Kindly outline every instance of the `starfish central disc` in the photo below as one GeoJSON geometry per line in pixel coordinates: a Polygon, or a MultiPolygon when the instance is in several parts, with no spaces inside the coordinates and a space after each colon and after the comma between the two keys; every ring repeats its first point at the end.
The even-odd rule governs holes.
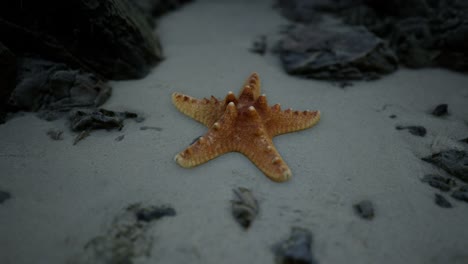
{"type": "Polygon", "coordinates": [[[257,74],[253,73],[246,81],[238,98],[230,91],[224,99],[210,98],[198,99],[179,93],[172,94],[172,101],[178,110],[207,126],[209,130],[206,134],[200,137],[186,149],[175,156],[176,162],[181,166],[187,168],[199,165],[228,152],[240,152],[250,159],[267,177],[274,181],[280,182],[288,180],[292,175],[291,171],[279,154],[272,141],[273,136],[305,129],[311,127],[320,120],[320,111],[294,111],[290,109],[282,111],[279,104],[268,106],[266,96],[260,94],[260,81],[257,74]]]}

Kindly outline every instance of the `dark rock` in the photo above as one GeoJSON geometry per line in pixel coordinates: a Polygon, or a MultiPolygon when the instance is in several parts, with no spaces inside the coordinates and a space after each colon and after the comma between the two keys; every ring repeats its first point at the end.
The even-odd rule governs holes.
{"type": "Polygon", "coordinates": [[[468,145],[468,137],[464,139],[459,140],[461,141],[459,142],[467,143],[468,145]]]}
{"type": "Polygon", "coordinates": [[[126,208],[126,210],[118,215],[112,220],[111,224],[103,233],[96,236],[87,242],[84,247],[84,251],[82,252],[73,259],[68,262],[73,263],[104,263],[129,264],[145,262],[149,261],[155,241],[151,231],[156,225],[157,221],[141,221],[137,216],[137,212],[151,210],[156,207],[153,206],[145,207],[140,204],[133,204],[126,208]]]}
{"type": "Polygon", "coordinates": [[[468,203],[468,185],[460,187],[457,191],[454,191],[451,196],[456,199],[462,201],[464,201],[468,203]]]}
{"type": "Polygon", "coordinates": [[[124,139],[125,135],[121,135],[117,137],[116,136],[115,141],[122,141],[124,139]]]}
{"type": "Polygon", "coordinates": [[[51,129],[52,130],[47,131],[47,135],[53,140],[63,140],[63,131],[59,130],[55,130],[51,129]]]}
{"type": "Polygon", "coordinates": [[[443,208],[451,208],[453,207],[451,203],[443,196],[439,194],[435,194],[434,202],[439,206],[443,208]]]}
{"type": "Polygon", "coordinates": [[[322,14],[332,14],[341,18],[346,23],[350,25],[362,25],[381,38],[387,40],[397,57],[400,63],[408,67],[417,68],[438,66],[464,72],[468,71],[468,18],[468,6],[465,1],[413,0],[409,1],[403,0],[387,1],[369,0],[277,0],[283,14],[291,20],[308,23],[316,23],[322,14]]]}
{"type": "Polygon", "coordinates": [[[123,126],[123,120],[130,118],[136,118],[137,114],[129,112],[116,112],[108,110],[102,109],[92,110],[94,109],[83,109],[81,110],[73,110],[70,115],[71,129],[74,131],[88,131],[94,129],[112,129],[116,128],[120,130],[123,126]]]}
{"type": "Polygon", "coordinates": [[[92,74],[81,71],[68,68],[65,64],[55,63],[48,61],[29,58],[23,58],[18,63],[18,82],[10,97],[9,104],[12,108],[20,110],[51,112],[65,112],[76,107],[95,107],[101,105],[110,97],[111,89],[108,85],[92,74]]]}
{"type": "Polygon", "coordinates": [[[1,204],[7,200],[11,198],[11,194],[8,192],[0,190],[0,204],[1,204]]]}
{"type": "Polygon", "coordinates": [[[107,1],[89,0],[90,1],[80,0],[61,1],[47,0],[39,2],[31,0],[24,0],[20,2],[6,0],[0,6],[0,30],[4,38],[4,44],[16,54],[24,54],[29,53],[42,55],[49,59],[66,63],[72,66],[85,67],[109,79],[118,79],[139,78],[145,76],[149,71],[150,67],[162,59],[160,44],[149,23],[144,19],[144,15],[128,0],[111,0],[107,1]]]}
{"type": "Polygon", "coordinates": [[[345,26],[335,26],[321,27],[311,25],[300,28],[293,30],[285,37],[280,41],[279,48],[281,60],[286,71],[290,74],[303,76],[309,78],[336,80],[366,80],[375,79],[385,74],[389,74],[397,69],[397,60],[393,53],[383,41],[363,27],[356,27],[342,28],[345,26]]]}
{"type": "Polygon", "coordinates": [[[149,126],[143,126],[139,128],[141,129],[139,130],[149,130],[162,131],[163,129],[159,127],[149,126]]]}
{"type": "Polygon", "coordinates": [[[468,183],[468,153],[464,151],[456,150],[448,150],[433,154],[430,156],[421,159],[425,161],[433,164],[443,169],[463,181],[468,183]]]}
{"type": "Polygon", "coordinates": [[[407,130],[413,135],[423,137],[425,136],[427,132],[425,128],[422,126],[396,126],[397,131],[398,130],[402,130],[406,129],[407,130]]]}
{"type": "Polygon", "coordinates": [[[428,174],[423,177],[422,182],[426,182],[431,186],[445,192],[450,190],[452,187],[456,186],[456,184],[454,180],[449,178],[438,175],[428,174]]]}
{"type": "Polygon", "coordinates": [[[297,227],[293,227],[289,238],[273,246],[273,250],[275,257],[276,263],[281,264],[299,263],[302,264],[314,264],[318,263],[312,254],[312,235],[310,231],[306,229],[297,227]]]}
{"type": "Polygon", "coordinates": [[[354,210],[358,216],[359,216],[364,219],[371,220],[374,218],[374,213],[375,215],[373,203],[371,201],[367,200],[363,200],[358,203],[353,205],[354,210]]]}
{"type": "Polygon", "coordinates": [[[398,116],[394,114],[393,114],[389,116],[389,118],[394,119],[398,116]]]}
{"type": "Polygon", "coordinates": [[[250,50],[251,51],[258,54],[263,55],[266,53],[267,49],[267,39],[265,35],[261,35],[261,36],[256,37],[254,41],[250,50]]]}
{"type": "Polygon", "coordinates": [[[0,102],[0,124],[3,123],[6,115],[5,113],[9,110],[7,107],[7,102],[15,86],[16,78],[16,58],[14,54],[6,47],[5,47],[0,40],[0,102]]]}
{"type": "Polygon", "coordinates": [[[448,105],[446,104],[441,104],[437,106],[436,107],[432,112],[432,115],[440,117],[439,116],[447,115],[448,113],[448,105]]]}
{"type": "Polygon", "coordinates": [[[236,199],[231,201],[231,208],[233,216],[238,223],[245,229],[248,229],[257,215],[259,210],[258,203],[254,197],[249,189],[241,187],[237,189],[233,189],[236,199]]]}
{"type": "Polygon", "coordinates": [[[135,213],[137,220],[141,221],[146,222],[154,221],[166,216],[174,216],[176,215],[176,211],[172,208],[167,206],[163,206],[159,207],[151,206],[152,207],[142,208],[138,209],[135,213]]]}

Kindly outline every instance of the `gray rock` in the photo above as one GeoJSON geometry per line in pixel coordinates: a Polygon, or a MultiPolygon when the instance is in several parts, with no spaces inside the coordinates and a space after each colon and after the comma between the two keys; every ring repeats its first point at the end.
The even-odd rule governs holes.
{"type": "Polygon", "coordinates": [[[74,131],[89,131],[95,129],[113,129],[115,128],[120,130],[123,126],[123,120],[130,118],[136,118],[137,114],[129,112],[116,112],[104,109],[76,109],[70,112],[70,117],[69,115],[71,129],[74,131]]]}
{"type": "Polygon", "coordinates": [[[232,190],[236,196],[236,200],[231,201],[231,206],[232,214],[235,219],[244,229],[248,229],[258,214],[259,209],[257,200],[253,196],[251,191],[246,188],[241,187],[232,190]]]}
{"type": "Polygon", "coordinates": [[[374,207],[372,202],[368,200],[363,200],[353,205],[353,207],[357,215],[364,219],[370,220],[374,218],[375,212],[374,207]]]}
{"type": "Polygon", "coordinates": [[[69,68],[65,64],[30,58],[24,58],[18,61],[18,82],[9,99],[9,104],[12,108],[20,110],[37,111],[52,111],[65,112],[76,107],[96,107],[104,103],[111,96],[111,89],[108,85],[93,74],[69,68]]]}
{"type": "Polygon", "coordinates": [[[383,41],[363,27],[332,26],[320,27],[314,25],[310,25],[292,30],[288,35],[281,40],[279,46],[280,57],[286,71],[290,74],[303,76],[309,78],[336,80],[363,80],[376,79],[383,75],[391,73],[397,69],[397,60],[394,54],[383,41]]]}
{"type": "Polygon", "coordinates": [[[433,154],[430,156],[421,159],[425,161],[433,164],[443,169],[454,176],[465,182],[468,182],[468,154],[466,151],[456,150],[447,150],[437,153],[433,154]]]}
{"type": "Polygon", "coordinates": [[[273,250],[275,257],[276,263],[281,264],[297,263],[306,264],[314,264],[318,263],[312,254],[312,233],[308,230],[304,228],[293,227],[289,238],[273,246],[273,250]]]}

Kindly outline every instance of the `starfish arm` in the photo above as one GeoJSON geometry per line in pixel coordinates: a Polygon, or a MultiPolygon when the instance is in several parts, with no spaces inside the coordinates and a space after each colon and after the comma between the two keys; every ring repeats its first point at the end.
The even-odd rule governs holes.
{"type": "Polygon", "coordinates": [[[252,137],[246,137],[237,143],[236,150],[237,151],[243,154],[253,162],[267,177],[276,182],[282,182],[288,180],[292,174],[290,169],[279,154],[272,141],[268,136],[268,134],[264,131],[252,137]]]}
{"type": "Polygon", "coordinates": [[[283,160],[274,146],[270,136],[268,134],[265,126],[260,123],[261,117],[254,106],[250,106],[246,115],[249,122],[245,122],[245,127],[238,128],[238,131],[234,134],[238,135],[242,131],[247,133],[243,133],[243,137],[233,137],[234,151],[240,152],[246,156],[268,177],[273,181],[280,182],[288,180],[291,176],[291,172],[288,166],[283,160]]]}
{"type": "Polygon", "coordinates": [[[256,100],[260,94],[261,87],[260,84],[260,80],[258,74],[254,72],[249,77],[245,82],[239,96],[240,100],[256,100]]]}
{"type": "Polygon", "coordinates": [[[265,123],[271,136],[273,136],[305,129],[314,126],[320,119],[320,111],[294,111],[290,109],[284,110],[286,111],[281,111],[279,105],[274,105],[271,109],[269,117],[269,120],[265,123]]]}
{"type": "Polygon", "coordinates": [[[225,107],[225,102],[219,100],[212,96],[210,99],[199,99],[178,93],[172,93],[172,101],[173,103],[179,111],[192,118],[209,127],[213,125],[215,121],[219,119],[222,114],[225,107]]]}
{"type": "Polygon", "coordinates": [[[234,103],[229,103],[224,114],[219,121],[215,122],[214,123],[206,134],[200,137],[186,149],[175,156],[175,161],[181,166],[187,168],[194,167],[206,162],[228,152],[232,151],[233,147],[231,137],[232,126],[237,116],[237,112],[234,103]]]}

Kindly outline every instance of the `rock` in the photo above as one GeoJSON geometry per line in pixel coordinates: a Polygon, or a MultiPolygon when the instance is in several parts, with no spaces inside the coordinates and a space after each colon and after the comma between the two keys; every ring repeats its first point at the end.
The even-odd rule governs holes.
{"type": "Polygon", "coordinates": [[[421,159],[425,161],[433,164],[443,169],[454,176],[465,182],[468,182],[468,154],[466,151],[458,150],[448,150],[437,153],[428,156],[421,159]]]}
{"type": "Polygon", "coordinates": [[[23,58],[18,63],[18,82],[10,97],[9,104],[12,108],[18,110],[37,111],[46,112],[45,116],[50,116],[50,112],[66,112],[76,107],[96,107],[102,104],[110,97],[111,89],[108,85],[92,74],[69,68],[64,64],[48,61],[30,58],[23,58]]]}
{"type": "Polygon", "coordinates": [[[416,68],[429,67],[443,67],[464,72],[468,72],[468,19],[468,6],[465,1],[402,0],[390,1],[366,0],[277,0],[283,15],[292,20],[315,25],[323,14],[333,15],[342,19],[344,23],[355,26],[362,25],[379,37],[388,41],[392,50],[397,56],[400,63],[408,67],[416,68]]]}
{"type": "Polygon", "coordinates": [[[449,178],[438,175],[430,174],[423,176],[422,182],[426,182],[431,186],[445,192],[450,191],[450,189],[456,185],[455,181],[449,178]]]}
{"type": "Polygon", "coordinates": [[[267,49],[267,39],[265,35],[261,35],[257,37],[256,37],[254,41],[250,50],[251,52],[263,55],[266,53],[267,49]]]}
{"type": "Polygon", "coordinates": [[[433,115],[438,117],[443,116],[448,114],[448,105],[446,104],[441,104],[437,106],[436,107],[432,112],[432,116],[433,115]]]}
{"type": "Polygon", "coordinates": [[[463,201],[468,203],[468,184],[467,186],[463,186],[458,189],[458,190],[453,192],[451,196],[456,199],[462,201],[463,201]]]}
{"type": "Polygon", "coordinates": [[[162,128],[153,126],[142,126],[141,125],[140,130],[149,130],[160,131],[164,130],[162,128]]]}
{"type": "Polygon", "coordinates": [[[300,27],[289,32],[287,36],[280,41],[279,50],[281,60],[286,71],[290,74],[303,76],[308,78],[338,80],[365,80],[376,79],[383,75],[391,73],[397,69],[397,60],[394,54],[383,41],[363,27],[355,27],[335,26],[319,27],[314,25],[310,25],[305,27],[300,27]]]}
{"type": "Polygon", "coordinates": [[[358,203],[354,204],[353,207],[357,215],[364,219],[371,220],[373,219],[375,214],[374,209],[373,203],[371,201],[367,200],[363,200],[358,203]]]}
{"type": "Polygon", "coordinates": [[[29,0],[24,0],[20,2],[6,1],[0,5],[0,30],[3,36],[9,36],[3,38],[4,44],[17,55],[32,54],[37,54],[52,60],[66,63],[71,66],[90,70],[108,79],[118,79],[141,78],[147,74],[152,66],[163,59],[159,41],[145,17],[138,8],[128,0],[111,0],[107,1],[91,0],[79,0],[61,1],[47,0],[40,2],[29,0]]]}
{"type": "Polygon", "coordinates": [[[145,208],[139,208],[135,213],[136,217],[138,221],[148,222],[160,219],[161,218],[167,216],[174,216],[176,215],[176,211],[171,207],[167,206],[161,206],[159,207],[153,206],[145,208]]]}
{"type": "Polygon", "coordinates": [[[0,191],[0,204],[1,204],[7,200],[11,198],[11,194],[8,192],[1,190],[0,191]]]}
{"type": "Polygon", "coordinates": [[[16,58],[14,54],[6,47],[5,47],[0,40],[0,70],[1,68],[0,75],[0,124],[4,123],[6,114],[7,110],[8,112],[7,102],[15,86],[16,78],[16,58]]]}
{"type": "Polygon", "coordinates": [[[52,130],[47,131],[47,135],[53,140],[63,140],[63,131],[59,130],[55,130],[51,129],[52,130]]]}
{"type": "MultiPolygon", "coordinates": [[[[153,236],[151,230],[157,223],[156,219],[152,219],[148,221],[138,219],[138,212],[145,211],[150,212],[158,206],[151,206],[145,207],[140,204],[132,204],[126,208],[123,212],[114,217],[105,231],[91,239],[85,244],[81,253],[66,263],[83,263],[87,264],[96,263],[110,264],[111,263],[128,264],[148,262],[155,241],[153,236]]],[[[156,241],[161,244],[164,241],[156,241]]]]}
{"type": "Polygon", "coordinates": [[[434,202],[439,206],[443,208],[451,208],[453,207],[451,203],[443,196],[439,194],[435,194],[434,202]]]}
{"type": "Polygon", "coordinates": [[[468,144],[468,137],[464,139],[459,140],[461,141],[459,142],[462,142],[468,144]]]}
{"type": "Polygon", "coordinates": [[[406,129],[407,130],[413,135],[423,137],[425,136],[427,132],[425,128],[422,126],[396,126],[397,131],[398,130],[402,130],[406,129]]]}
{"type": "Polygon", "coordinates": [[[95,129],[112,129],[116,128],[120,130],[123,126],[123,120],[130,118],[136,118],[137,114],[129,112],[116,112],[104,109],[89,109],[73,110],[70,114],[70,123],[72,131],[89,131],[95,129]]]}
{"type": "Polygon", "coordinates": [[[304,264],[314,264],[318,263],[312,254],[312,233],[308,230],[304,228],[293,227],[289,238],[273,246],[273,250],[275,257],[276,263],[281,264],[297,263],[304,264]]]}
{"type": "Polygon", "coordinates": [[[248,229],[257,215],[259,210],[258,203],[254,197],[249,189],[240,187],[236,189],[232,189],[237,199],[231,201],[231,206],[232,214],[235,219],[244,229],[248,229]]]}

